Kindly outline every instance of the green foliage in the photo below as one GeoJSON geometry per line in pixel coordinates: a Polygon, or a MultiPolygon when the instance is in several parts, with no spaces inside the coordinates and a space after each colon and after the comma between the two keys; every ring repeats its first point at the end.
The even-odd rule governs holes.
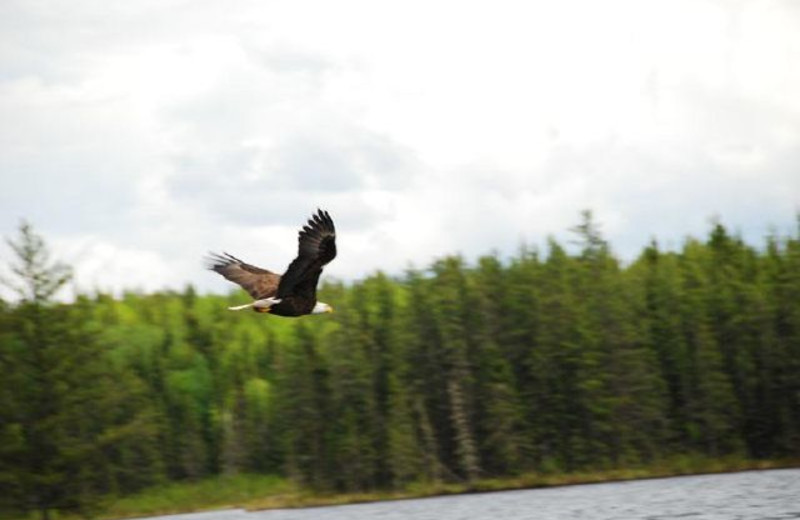
{"type": "Polygon", "coordinates": [[[12,280],[2,279],[3,284],[14,290],[24,302],[39,304],[48,303],[52,298],[71,278],[71,269],[62,263],[51,261],[50,254],[44,242],[43,238],[36,234],[30,224],[24,221],[19,225],[19,237],[15,240],[5,240],[16,256],[16,260],[9,264],[11,272],[16,276],[12,280]]]}
{"type": "Polygon", "coordinates": [[[156,512],[201,507],[214,490],[199,487],[183,499],[172,493],[196,481],[248,487],[252,475],[276,475],[317,493],[366,493],[417,488],[467,489],[567,472],[605,471],[724,457],[797,457],[800,436],[800,237],[769,237],[763,249],[753,248],[715,223],[706,241],[688,239],[679,251],[665,252],[654,241],[629,266],[620,264],[587,211],[574,229],[577,238],[567,249],[552,239],[543,253],[524,247],[512,259],[484,256],[473,265],[460,257],[445,257],[424,270],[412,270],[395,279],[379,273],[349,285],[330,283],[321,288],[321,299],[335,303],[335,315],[291,320],[225,311],[225,307],[248,298],[241,291],[229,296],[199,295],[192,289],[143,295],[130,292],[118,300],[100,293],[65,306],[49,300],[68,271],[36,251],[44,245],[25,227],[21,236],[30,243],[18,249],[24,299],[12,305],[0,303],[0,359],[4,375],[0,388],[0,505],[5,509],[83,511],[100,496],[125,496],[149,488],[156,512]],[[46,282],[42,287],[29,284],[32,273],[46,282]]]}
{"type": "Polygon", "coordinates": [[[24,223],[17,241],[10,243],[20,262],[15,270],[22,299],[16,308],[3,308],[0,358],[4,375],[1,396],[0,436],[6,439],[0,460],[1,507],[20,511],[36,511],[45,519],[54,511],[70,511],[89,515],[99,504],[98,498],[141,480],[141,475],[132,473],[128,464],[157,460],[150,449],[155,432],[147,420],[148,406],[142,402],[143,386],[129,367],[114,364],[100,340],[99,327],[93,319],[93,303],[82,296],[72,305],[57,304],[50,299],[68,279],[68,269],[59,264],[50,264],[44,242],[24,223]]]}
{"type": "Polygon", "coordinates": [[[272,475],[264,475],[243,473],[235,475],[216,476],[192,482],[171,482],[143,489],[135,494],[113,500],[103,515],[107,517],[121,517],[161,515],[208,509],[238,506],[252,502],[265,496],[278,495],[295,492],[297,488],[285,479],[272,475]]]}

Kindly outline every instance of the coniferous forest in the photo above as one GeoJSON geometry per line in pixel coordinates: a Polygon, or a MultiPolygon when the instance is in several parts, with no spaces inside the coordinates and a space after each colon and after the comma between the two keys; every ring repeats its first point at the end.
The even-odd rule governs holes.
{"type": "Polygon", "coordinates": [[[412,483],[458,482],[536,472],[559,472],[635,466],[678,455],[714,457],[780,458],[800,455],[800,235],[767,237],[762,244],[748,244],[720,223],[712,224],[706,237],[687,239],[678,250],[665,250],[653,241],[633,261],[622,263],[586,212],[567,246],[552,240],[541,250],[523,247],[512,257],[442,258],[428,267],[390,276],[381,272],[352,283],[327,282],[319,297],[336,308],[333,315],[288,319],[225,310],[227,306],[248,301],[243,291],[224,296],[198,294],[190,287],[178,292],[83,295],[66,305],[53,297],[69,279],[69,269],[46,256],[46,245],[28,225],[10,239],[15,257],[2,260],[12,266],[20,300],[0,303],[0,509],[21,511],[84,510],[99,496],[129,494],[150,486],[223,474],[258,473],[284,476],[314,491],[330,492],[401,488],[412,483]]]}

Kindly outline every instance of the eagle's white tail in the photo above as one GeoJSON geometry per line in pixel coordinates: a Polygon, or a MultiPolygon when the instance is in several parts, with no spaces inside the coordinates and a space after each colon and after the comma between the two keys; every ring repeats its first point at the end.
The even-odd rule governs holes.
{"type": "Polygon", "coordinates": [[[257,300],[253,302],[247,304],[236,306],[228,307],[228,309],[233,311],[237,311],[253,307],[260,308],[266,308],[268,309],[272,306],[281,302],[281,299],[271,298],[267,298],[265,299],[257,300]]]}

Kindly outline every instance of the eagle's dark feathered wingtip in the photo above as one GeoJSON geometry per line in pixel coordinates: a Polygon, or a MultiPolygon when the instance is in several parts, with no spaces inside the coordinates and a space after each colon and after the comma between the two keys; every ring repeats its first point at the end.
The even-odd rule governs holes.
{"type": "Polygon", "coordinates": [[[225,252],[221,254],[209,251],[204,258],[204,264],[207,269],[214,271],[218,269],[234,263],[242,263],[237,258],[225,252]]]}
{"type": "Polygon", "coordinates": [[[210,251],[209,250],[203,258],[203,264],[205,268],[212,271],[219,266],[223,265],[223,257],[217,253],[210,251]]]}
{"type": "Polygon", "coordinates": [[[308,224],[315,224],[321,228],[331,232],[335,234],[335,227],[332,219],[327,211],[322,209],[318,207],[316,212],[309,221],[308,224]]]}

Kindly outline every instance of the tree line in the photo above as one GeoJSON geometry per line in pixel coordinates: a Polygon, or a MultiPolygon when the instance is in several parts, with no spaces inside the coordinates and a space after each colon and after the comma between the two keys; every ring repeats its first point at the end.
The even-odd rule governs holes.
{"type": "Polygon", "coordinates": [[[677,252],[662,249],[654,240],[628,265],[620,262],[587,211],[575,229],[576,245],[568,248],[551,239],[544,250],[524,246],[508,260],[490,254],[471,262],[455,255],[393,277],[380,272],[354,283],[329,282],[322,287],[320,298],[335,305],[334,315],[289,319],[226,311],[224,307],[246,300],[245,294],[199,295],[191,287],[174,292],[81,295],[73,303],[58,303],[52,297],[69,279],[69,268],[50,260],[45,244],[27,224],[10,243],[15,256],[11,264],[20,299],[0,304],[0,510],[40,511],[43,519],[56,509],[90,514],[99,497],[124,495],[163,482],[242,472],[281,474],[317,491],[361,491],[515,475],[527,472],[563,472],[636,466],[678,455],[784,457],[800,454],[800,236],[768,236],[760,247],[749,245],[717,221],[703,240],[688,238],[677,252]]]}

